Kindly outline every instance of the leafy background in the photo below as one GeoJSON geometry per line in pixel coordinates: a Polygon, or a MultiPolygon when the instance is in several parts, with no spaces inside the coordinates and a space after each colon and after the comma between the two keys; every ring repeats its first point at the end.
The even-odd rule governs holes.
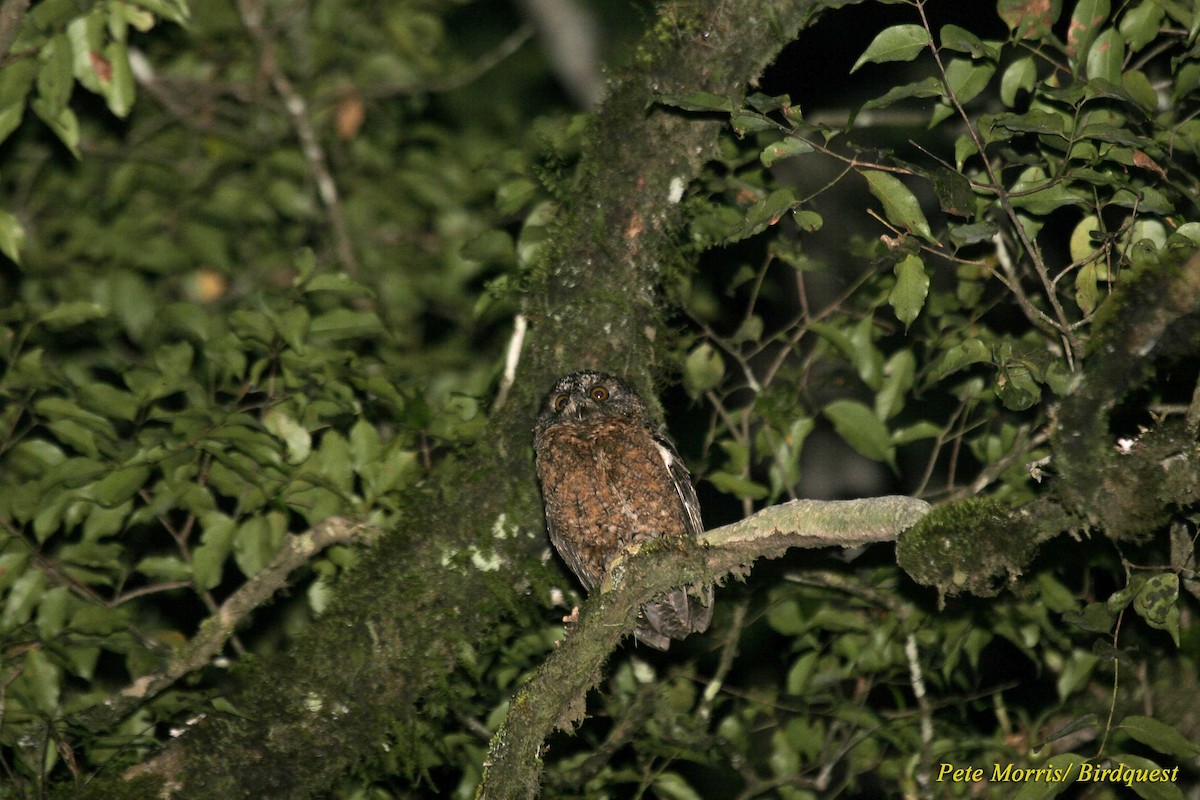
{"type": "MultiPolygon", "coordinates": [[[[1175,275],[1200,244],[1199,11],[1171,0],[874,4],[829,9],[741,98],[691,92],[660,97],[662,108],[727,123],[717,155],[680,195],[688,221],[661,288],[673,326],[656,350],[667,420],[696,476],[710,527],[791,497],[911,493],[956,510],[944,525],[991,574],[940,573],[890,549],[778,559],[720,590],[713,630],[661,655],[619,650],[581,728],[550,740],[543,790],[547,797],[1007,796],[1013,785],[930,781],[940,765],[1127,763],[1181,768],[1178,783],[1017,784],[1028,795],[1195,797],[1200,750],[1195,509],[1185,502],[1121,495],[1125,527],[1074,516],[1037,552],[1010,553],[1004,527],[979,524],[1044,497],[1056,469],[1055,417],[1128,303],[1112,293],[1140,276],[1175,275]]],[[[273,603],[229,604],[275,566],[282,544],[334,517],[389,529],[445,462],[476,442],[504,391],[507,348],[546,260],[551,227],[571,196],[587,120],[569,98],[587,96],[553,61],[554,37],[536,5],[460,0],[365,2],[44,1],[0,4],[0,297],[0,796],[32,799],[138,764],[201,716],[241,713],[229,700],[242,668],[287,650],[320,615],[364,553],[348,534],[305,560],[273,603]],[[191,662],[220,608],[240,607],[237,631],[191,662]],[[167,674],[155,696],[97,715],[97,705],[167,674]]],[[[552,648],[579,588],[548,558],[485,649],[460,648],[448,694],[328,791],[338,797],[472,796],[508,698],[552,648]]],[[[1136,449],[1147,432],[1170,424],[1184,450],[1200,425],[1194,330],[1177,331],[1110,419],[1112,448],[1136,449]]],[[[638,36],[696,35],[668,24],[687,9],[593,3],[590,19],[612,72],[639,69],[638,36]]],[[[495,568],[479,550],[467,557],[480,570],[495,568]]]]}

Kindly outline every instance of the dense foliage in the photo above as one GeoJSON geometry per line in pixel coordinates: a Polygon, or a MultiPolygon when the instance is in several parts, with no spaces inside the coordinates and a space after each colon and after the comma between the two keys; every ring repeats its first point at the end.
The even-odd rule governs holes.
{"type": "MultiPolygon", "coordinates": [[[[905,492],[940,507],[895,549],[779,559],[720,589],[713,628],[662,655],[619,649],[578,730],[549,739],[542,779],[545,796],[700,798],[1033,795],[1179,797],[1200,778],[1200,639],[1194,494],[1200,409],[1196,331],[1200,236],[1200,10],[1173,0],[1001,0],[994,6],[917,1],[829,7],[743,96],[665,92],[652,110],[724,127],[698,181],[671,188],[687,219],[654,292],[673,311],[654,339],[668,422],[697,478],[710,526],[796,496],[905,492]],[[1175,782],[1078,780],[1083,765],[1179,769],[1175,782]],[[1070,779],[1004,782],[992,767],[1076,769],[1070,779]],[[984,768],[983,779],[941,774],[943,765],[984,768]]],[[[588,125],[558,90],[530,23],[505,3],[431,0],[376,4],[337,0],[0,2],[0,752],[0,797],[31,798],[121,776],[200,719],[245,714],[233,699],[243,671],[265,670],[325,612],[379,530],[393,529],[460,470],[509,392],[530,292],[554,256],[553,225],[572,210],[588,125]],[[307,533],[326,537],[298,557],[284,545],[307,533]]],[[[578,589],[536,536],[500,559],[489,543],[540,530],[532,515],[464,533],[479,549],[447,551],[443,564],[505,581],[514,598],[475,643],[449,642],[454,669],[418,724],[399,722],[327,794],[345,797],[472,796],[511,695],[553,648],[578,589]]],[[[598,2],[591,22],[610,37],[610,60],[635,75],[662,37],[705,39],[706,10],[675,2],[618,16],[598,2]],[[623,44],[644,23],[644,45],[623,44]]]]}

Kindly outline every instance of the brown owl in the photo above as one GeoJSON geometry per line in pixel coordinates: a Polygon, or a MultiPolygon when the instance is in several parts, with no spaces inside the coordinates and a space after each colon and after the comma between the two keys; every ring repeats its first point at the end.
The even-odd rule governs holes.
{"type": "MultiPolygon", "coordinates": [[[[627,383],[605,372],[573,372],[559,379],[542,403],[534,431],[536,463],[551,543],[589,592],[601,582],[612,560],[632,545],[663,537],[699,536],[703,531],[698,500],[690,475],[672,443],[654,422],[643,400],[627,383]]],[[[706,586],[690,595],[686,589],[676,589],[646,605],[635,633],[637,640],[664,651],[671,640],[708,629],[713,607],[713,587],[706,586]]]]}

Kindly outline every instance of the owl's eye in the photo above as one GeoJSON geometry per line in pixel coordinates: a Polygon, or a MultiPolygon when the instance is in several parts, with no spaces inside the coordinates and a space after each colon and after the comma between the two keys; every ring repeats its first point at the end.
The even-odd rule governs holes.
{"type": "Polygon", "coordinates": [[[606,401],[609,397],[609,392],[607,388],[601,385],[596,385],[590,391],[590,395],[592,399],[598,402],[606,401]]]}
{"type": "Polygon", "coordinates": [[[566,394],[559,394],[554,398],[552,406],[555,412],[561,412],[565,408],[569,401],[569,396],[566,394]]]}

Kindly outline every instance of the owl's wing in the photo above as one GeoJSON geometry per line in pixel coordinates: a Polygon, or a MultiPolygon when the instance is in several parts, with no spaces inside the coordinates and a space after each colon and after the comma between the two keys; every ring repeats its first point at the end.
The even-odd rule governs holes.
{"type": "Polygon", "coordinates": [[[590,592],[596,584],[600,576],[589,570],[582,553],[569,543],[561,538],[553,520],[547,517],[548,535],[555,549],[583,586],[586,591],[590,592]]]}
{"type": "Polygon", "coordinates": [[[695,538],[705,533],[700,510],[700,506],[690,473],[684,464],[673,443],[660,431],[652,433],[654,442],[667,467],[673,484],[683,506],[688,533],[695,538]]]}

